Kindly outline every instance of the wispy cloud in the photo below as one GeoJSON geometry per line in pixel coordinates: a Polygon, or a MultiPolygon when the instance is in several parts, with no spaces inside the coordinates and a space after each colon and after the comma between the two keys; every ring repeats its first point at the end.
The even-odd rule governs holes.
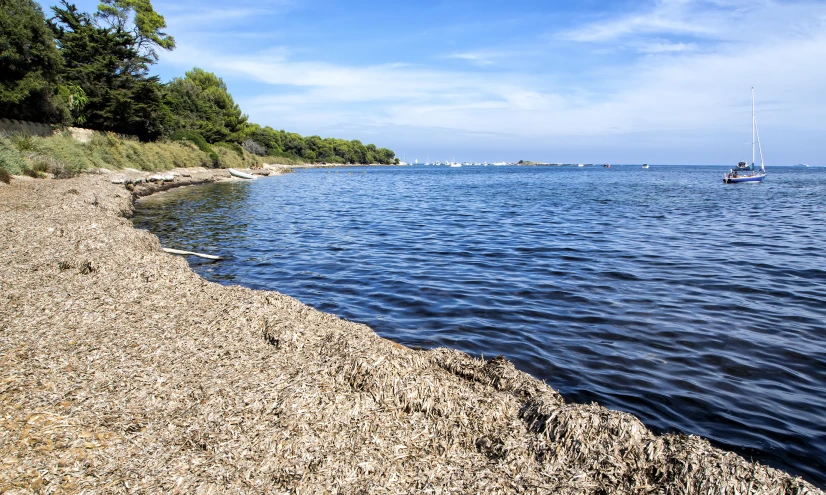
{"type": "Polygon", "coordinates": [[[665,41],[647,41],[630,45],[637,51],[641,53],[657,54],[660,53],[673,53],[694,51],[698,49],[698,45],[695,43],[685,43],[681,42],[673,43],[665,41]]]}
{"type": "Polygon", "coordinates": [[[266,0],[260,1],[238,0],[226,5],[211,6],[204,2],[187,1],[170,3],[162,2],[155,5],[156,10],[163,13],[168,26],[182,31],[199,30],[212,27],[225,27],[239,22],[262,17],[272,17],[288,12],[294,4],[289,0],[266,0]]]}
{"type": "Polygon", "coordinates": [[[459,53],[452,53],[445,56],[445,58],[463,60],[479,66],[489,66],[494,64],[499,55],[491,52],[463,52],[459,53]]]}
{"type": "Polygon", "coordinates": [[[581,42],[610,42],[630,38],[656,36],[677,36],[708,40],[739,40],[765,35],[763,29],[770,26],[774,29],[798,29],[814,20],[810,16],[813,10],[820,10],[823,3],[812,1],[785,3],[774,0],[659,0],[652,5],[642,5],[634,11],[607,18],[600,18],[576,27],[556,33],[557,39],[581,42]]]}
{"type": "Polygon", "coordinates": [[[624,37],[657,34],[675,34],[702,37],[715,37],[723,32],[721,20],[718,16],[706,10],[694,9],[694,2],[682,1],[659,1],[652,10],[628,14],[620,17],[601,20],[558,33],[557,38],[563,40],[586,42],[603,42],[616,40],[624,37]]]}
{"type": "MultiPolygon", "coordinates": [[[[659,2],[647,12],[624,13],[561,32],[554,38],[574,45],[567,65],[548,62],[534,46],[536,61],[533,68],[500,68],[498,61],[510,58],[513,46],[492,50],[468,46],[445,55],[431,54],[427,62],[408,63],[403,60],[380,63],[333,62],[305,59],[290,45],[252,53],[225,53],[213,46],[184,46],[165,57],[166,62],[187,69],[196,64],[234,81],[254,83],[257,91],[235,96],[254,121],[309,134],[323,134],[377,141],[384,145],[426,148],[436,146],[475,149],[578,149],[584,153],[596,148],[629,149],[639,153],[655,148],[684,158],[690,154],[738,159],[750,117],[748,87],[758,87],[758,102],[777,101],[762,108],[761,119],[767,143],[774,137],[775,153],[782,153],[785,145],[777,136],[826,131],[822,116],[826,111],[821,93],[826,84],[826,68],[818,62],[826,57],[826,5],[802,3],[681,2],[659,2]],[[573,65],[579,44],[599,47],[624,46],[629,53],[607,66],[573,65]],[[494,71],[481,76],[478,69],[454,61],[459,60],[494,71]],[[575,80],[575,84],[558,85],[558,79],[575,80]]],[[[557,56],[552,47],[546,57],[557,56]]]]}

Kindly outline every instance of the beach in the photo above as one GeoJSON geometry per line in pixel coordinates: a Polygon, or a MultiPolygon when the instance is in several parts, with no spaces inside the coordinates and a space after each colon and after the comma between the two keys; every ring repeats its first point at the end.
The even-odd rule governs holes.
{"type": "Polygon", "coordinates": [[[156,236],[134,228],[129,220],[135,198],[171,187],[223,180],[225,173],[205,169],[171,181],[131,187],[112,183],[116,174],[87,174],[67,180],[14,179],[10,185],[0,184],[0,217],[2,224],[0,282],[0,493],[768,493],[823,493],[805,481],[716,448],[697,436],[653,434],[634,416],[592,404],[568,404],[556,391],[500,358],[480,360],[450,349],[413,350],[379,337],[368,327],[317,311],[286,295],[207,282],[192,272],[183,258],[165,254],[156,236]]]}

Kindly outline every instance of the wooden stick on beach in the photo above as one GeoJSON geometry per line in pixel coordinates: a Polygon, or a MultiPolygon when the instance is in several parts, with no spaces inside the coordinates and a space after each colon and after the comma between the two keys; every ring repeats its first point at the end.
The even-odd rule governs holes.
{"type": "Polygon", "coordinates": [[[219,256],[199,253],[181,250],[169,248],[162,248],[164,252],[172,254],[185,255],[190,255],[207,259],[214,260],[223,260],[226,258],[219,256]]]}

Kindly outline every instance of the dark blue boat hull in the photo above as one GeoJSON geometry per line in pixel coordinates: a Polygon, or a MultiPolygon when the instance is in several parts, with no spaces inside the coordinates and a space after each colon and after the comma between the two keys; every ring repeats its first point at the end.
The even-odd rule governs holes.
{"type": "Polygon", "coordinates": [[[736,183],[757,182],[761,182],[765,178],[765,174],[760,175],[740,177],[734,177],[724,176],[723,182],[727,184],[736,183]]]}

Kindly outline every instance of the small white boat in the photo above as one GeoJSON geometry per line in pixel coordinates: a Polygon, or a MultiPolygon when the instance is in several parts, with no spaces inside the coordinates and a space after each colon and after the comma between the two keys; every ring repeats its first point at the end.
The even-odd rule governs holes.
{"type": "Polygon", "coordinates": [[[174,174],[168,174],[164,175],[156,174],[151,176],[146,179],[149,182],[170,182],[174,180],[174,174]]]}
{"type": "Polygon", "coordinates": [[[647,164],[643,164],[642,167],[644,169],[648,169],[649,167],[649,165],[647,164]]]}
{"type": "Polygon", "coordinates": [[[242,172],[231,168],[227,171],[231,174],[229,175],[236,177],[250,180],[254,180],[256,178],[254,175],[244,172],[242,172]]]}

